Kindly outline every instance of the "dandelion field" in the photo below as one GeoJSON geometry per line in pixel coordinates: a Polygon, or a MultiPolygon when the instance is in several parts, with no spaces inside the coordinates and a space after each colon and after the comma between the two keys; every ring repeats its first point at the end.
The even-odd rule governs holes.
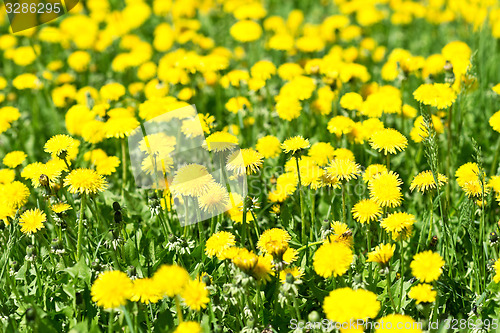
{"type": "Polygon", "coordinates": [[[500,267],[498,237],[500,225],[500,3],[495,0],[336,0],[332,1],[218,0],[87,0],[52,22],[12,34],[3,4],[0,19],[0,326],[2,332],[357,332],[500,332],[500,267]],[[198,142],[197,150],[184,151],[182,158],[207,157],[196,162],[178,162],[180,142],[198,142]],[[153,134],[145,131],[159,125],[159,119],[176,120],[176,125],[153,134]],[[221,168],[215,172],[204,163],[211,159],[221,168]],[[137,173],[155,180],[146,187],[137,173]],[[129,140],[138,133],[137,152],[129,140]],[[194,104],[198,114],[178,112],[191,109],[194,104]]]}

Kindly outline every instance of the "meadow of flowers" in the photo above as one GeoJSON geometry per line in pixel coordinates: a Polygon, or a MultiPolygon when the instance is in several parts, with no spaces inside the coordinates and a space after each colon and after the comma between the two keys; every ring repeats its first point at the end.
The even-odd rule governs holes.
{"type": "Polygon", "coordinates": [[[500,270],[498,230],[500,226],[500,3],[496,0],[86,0],[53,22],[12,34],[4,7],[0,7],[0,324],[2,332],[387,332],[500,332],[500,270]],[[157,177],[165,186],[145,188],[137,182],[129,138],[159,117],[177,120],[177,135],[165,131],[143,137],[138,146],[146,156],[138,170],[157,177]],[[169,155],[183,139],[199,139],[203,152],[223,165],[217,180],[201,162],[175,166],[169,155]],[[245,178],[248,191],[233,192],[227,182],[245,178]],[[189,117],[176,111],[194,104],[198,113],[189,117]],[[189,212],[199,219],[210,217],[196,224],[184,223],[189,212]]]}

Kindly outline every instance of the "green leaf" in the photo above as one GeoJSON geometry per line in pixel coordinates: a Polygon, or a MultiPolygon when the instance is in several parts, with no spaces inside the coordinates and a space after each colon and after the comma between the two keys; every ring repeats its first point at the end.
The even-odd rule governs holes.
{"type": "Polygon", "coordinates": [[[85,259],[81,258],[79,262],[73,266],[65,269],[65,271],[73,277],[84,281],[87,285],[90,285],[91,275],[90,269],[89,268],[85,262],[85,259]]]}

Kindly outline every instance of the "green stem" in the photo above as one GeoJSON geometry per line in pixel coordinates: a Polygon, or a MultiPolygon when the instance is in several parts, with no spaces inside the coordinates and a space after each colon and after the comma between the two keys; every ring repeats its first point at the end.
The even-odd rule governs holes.
{"type": "Polygon", "coordinates": [[[430,208],[430,222],[428,238],[428,243],[429,243],[432,237],[433,223],[433,214],[434,216],[433,204],[432,195],[429,194],[430,208]]]}
{"type": "Polygon", "coordinates": [[[180,303],[180,299],[178,295],[175,296],[175,301],[179,323],[181,323],[183,322],[183,318],[182,311],[180,303]]]}
{"type": "Polygon", "coordinates": [[[300,171],[299,164],[299,157],[295,157],[298,177],[298,189],[300,205],[301,223],[302,224],[301,237],[302,242],[304,243],[306,238],[306,225],[304,215],[304,206],[302,192],[302,188],[300,171]]]}
{"type": "Polygon", "coordinates": [[[113,328],[114,310],[111,310],[110,314],[109,312],[108,327],[108,333],[112,333],[114,332],[113,328]]]}
{"type": "Polygon", "coordinates": [[[299,252],[309,247],[316,245],[322,244],[325,241],[323,240],[319,240],[321,241],[317,241],[312,243],[307,244],[303,246],[296,250],[299,252]]]}
{"type": "Polygon", "coordinates": [[[128,328],[129,326],[130,333],[134,333],[135,331],[129,314],[128,311],[125,306],[123,306],[121,307],[124,313],[125,318],[126,320],[128,328]]]}
{"type": "Polygon", "coordinates": [[[125,186],[127,173],[126,166],[126,145],[125,138],[124,138],[122,139],[121,140],[121,145],[122,165],[122,197],[124,196],[125,186]]]}
{"type": "Polygon", "coordinates": [[[391,266],[389,263],[388,268],[388,273],[386,276],[387,292],[390,298],[391,303],[393,312],[394,311],[396,311],[396,307],[392,294],[390,287],[391,287],[391,266]]]}
{"type": "Polygon", "coordinates": [[[81,260],[80,259],[83,233],[83,223],[84,213],[86,201],[86,195],[84,192],[81,196],[80,215],[78,225],[77,249],[77,261],[81,260]]]}
{"type": "Polygon", "coordinates": [[[398,312],[402,311],[401,310],[404,297],[403,286],[404,288],[404,272],[405,274],[404,265],[404,240],[401,240],[400,249],[400,282],[400,301],[398,309],[398,312]]]}
{"type": "Polygon", "coordinates": [[[345,188],[345,184],[343,181],[341,186],[342,192],[342,209],[343,219],[343,223],[347,224],[346,215],[346,196],[345,192],[346,192],[345,188]]]}

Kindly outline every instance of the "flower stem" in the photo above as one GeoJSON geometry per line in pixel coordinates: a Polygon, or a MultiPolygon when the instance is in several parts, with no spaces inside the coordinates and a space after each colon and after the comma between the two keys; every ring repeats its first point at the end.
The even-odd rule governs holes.
{"type": "Polygon", "coordinates": [[[299,157],[295,156],[298,179],[298,188],[300,205],[301,221],[302,227],[301,234],[301,238],[302,242],[305,242],[306,234],[306,225],[304,215],[304,206],[302,192],[302,188],[300,171],[299,164],[299,157]]]}
{"type": "Polygon", "coordinates": [[[127,323],[127,325],[129,328],[130,333],[134,333],[135,331],[133,327],[133,325],[129,314],[125,306],[123,306],[121,307],[124,313],[125,318],[127,323]]]}
{"type": "Polygon", "coordinates": [[[393,298],[392,293],[390,289],[391,283],[391,267],[389,263],[388,267],[388,271],[389,270],[386,276],[387,292],[389,296],[391,303],[393,311],[396,311],[396,308],[395,303],[393,298]]]}
{"type": "Polygon", "coordinates": [[[345,183],[342,183],[341,187],[342,191],[342,209],[343,223],[347,224],[346,215],[346,196],[345,191],[346,193],[345,187],[345,183]]]}
{"type": "Polygon", "coordinates": [[[121,191],[122,197],[124,196],[126,177],[127,174],[126,169],[126,146],[125,139],[121,139],[121,143],[122,171],[122,193],[121,191]]]}
{"type": "Polygon", "coordinates": [[[179,323],[181,323],[183,322],[183,318],[182,311],[180,304],[180,299],[178,295],[175,296],[175,301],[179,323]]]}
{"type": "Polygon", "coordinates": [[[86,195],[84,192],[81,196],[80,214],[79,218],[78,227],[77,248],[77,261],[79,261],[81,255],[81,251],[83,232],[83,223],[84,213],[86,202],[86,195]]]}
{"type": "Polygon", "coordinates": [[[400,312],[402,307],[402,304],[404,296],[403,290],[404,282],[404,272],[405,274],[404,267],[404,242],[405,241],[401,240],[400,247],[400,282],[401,280],[400,289],[400,301],[398,309],[398,312],[400,312]]]}
{"type": "Polygon", "coordinates": [[[113,327],[114,311],[115,310],[111,310],[110,314],[109,312],[108,327],[108,333],[112,333],[114,332],[113,327]]]}

